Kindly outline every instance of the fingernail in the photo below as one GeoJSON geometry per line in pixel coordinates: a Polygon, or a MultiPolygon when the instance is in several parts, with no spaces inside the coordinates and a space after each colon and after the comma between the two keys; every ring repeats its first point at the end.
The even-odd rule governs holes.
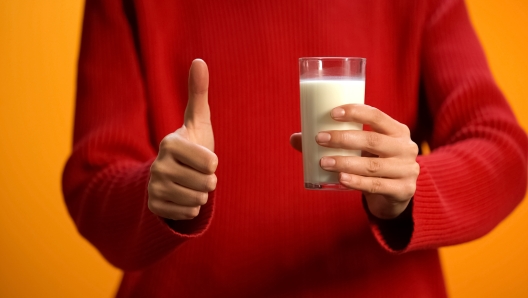
{"type": "Polygon", "coordinates": [[[339,108],[334,108],[331,112],[331,117],[336,118],[340,118],[344,116],[345,114],[345,110],[341,108],[337,107],[339,108]]]}
{"type": "Polygon", "coordinates": [[[317,134],[316,139],[317,142],[325,143],[331,140],[331,135],[327,133],[323,132],[321,132],[317,134]]]}
{"type": "Polygon", "coordinates": [[[333,167],[336,163],[335,159],[330,157],[323,157],[321,160],[321,167],[333,167]]]}
{"type": "Polygon", "coordinates": [[[350,182],[351,178],[350,180],[350,175],[345,173],[342,173],[341,171],[339,179],[342,182],[350,182]]]}

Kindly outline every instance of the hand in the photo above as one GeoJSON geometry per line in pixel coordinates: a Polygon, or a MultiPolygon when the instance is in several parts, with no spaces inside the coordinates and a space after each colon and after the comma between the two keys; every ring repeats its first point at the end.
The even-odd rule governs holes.
{"type": "Polygon", "coordinates": [[[192,62],[189,73],[188,86],[188,101],[184,116],[184,126],[166,136],[160,143],[158,155],[151,167],[151,174],[148,186],[148,207],[155,214],[161,217],[174,220],[183,220],[195,218],[199,214],[200,208],[208,201],[208,193],[216,188],[217,178],[215,174],[218,162],[218,158],[214,152],[214,140],[208,102],[208,95],[209,75],[207,67],[204,61],[197,59],[192,62]]]}
{"type": "MultiPolygon", "coordinates": [[[[416,190],[416,183],[420,170],[419,165],[416,161],[418,147],[411,139],[408,127],[375,108],[365,105],[356,105],[350,104],[337,107],[331,111],[331,115],[334,120],[356,122],[369,125],[373,131],[330,131],[320,132],[316,137],[316,142],[321,146],[354,150],[362,150],[364,156],[333,156],[323,157],[320,162],[321,167],[328,171],[339,172],[339,180],[341,184],[349,188],[363,191],[370,212],[378,218],[387,219],[395,218],[405,210],[416,190]]],[[[290,140],[293,147],[297,149],[301,147],[300,134],[293,134],[290,140]]]]}

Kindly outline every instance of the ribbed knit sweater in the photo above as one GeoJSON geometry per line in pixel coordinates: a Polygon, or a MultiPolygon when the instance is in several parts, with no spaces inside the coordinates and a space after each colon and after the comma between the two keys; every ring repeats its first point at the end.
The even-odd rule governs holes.
{"type": "Polygon", "coordinates": [[[80,53],[73,151],[64,171],[63,189],[67,206],[81,234],[91,242],[109,262],[125,271],[118,297],[446,297],[446,293],[437,248],[465,242],[485,235],[513,210],[525,194],[528,144],[525,132],[521,129],[491,75],[482,50],[472,29],[463,0],[314,0],[248,1],[244,0],[194,1],[168,0],[87,0],[80,53]],[[432,154],[418,156],[420,173],[411,206],[396,220],[380,221],[369,214],[358,191],[310,191],[303,188],[302,155],[289,146],[290,134],[300,131],[298,58],[309,56],[355,56],[367,58],[366,102],[408,126],[417,145],[427,140],[432,154]],[[182,126],[187,97],[187,74],[194,57],[206,60],[210,74],[209,102],[215,138],[215,152],[219,158],[218,185],[196,219],[169,224],[147,209],[149,171],[162,137],[182,126]]]}

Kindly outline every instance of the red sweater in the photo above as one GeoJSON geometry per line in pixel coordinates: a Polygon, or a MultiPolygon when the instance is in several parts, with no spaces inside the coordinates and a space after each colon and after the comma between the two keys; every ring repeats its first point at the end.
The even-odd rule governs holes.
{"type": "Polygon", "coordinates": [[[509,214],[525,195],[528,141],[493,80],[462,1],[456,0],[345,0],[193,1],[159,0],[153,1],[87,0],[79,68],[73,151],[64,171],[63,186],[67,206],[81,234],[97,247],[107,260],[125,272],[117,297],[446,297],[437,247],[465,242],[483,236],[509,214]],[[303,187],[301,154],[290,147],[289,135],[300,130],[298,70],[299,56],[358,56],[367,58],[366,103],[378,108],[409,127],[415,143],[429,142],[433,153],[418,158],[421,169],[413,202],[399,220],[377,221],[362,207],[361,192],[306,191],[303,187]],[[187,74],[192,59],[200,57],[208,63],[210,74],[209,100],[219,162],[217,188],[196,219],[168,224],[148,210],[146,189],[150,167],[161,139],[181,126],[187,98],[187,74]]]}

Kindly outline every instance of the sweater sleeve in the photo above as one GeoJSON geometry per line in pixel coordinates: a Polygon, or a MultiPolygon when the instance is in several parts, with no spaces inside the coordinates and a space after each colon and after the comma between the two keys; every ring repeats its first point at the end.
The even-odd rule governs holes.
{"type": "Polygon", "coordinates": [[[100,250],[103,256],[114,265],[125,270],[134,270],[150,265],[175,250],[178,245],[203,233],[208,226],[212,213],[212,193],[207,205],[202,207],[200,215],[191,221],[183,221],[169,225],[162,219],[154,215],[147,207],[147,187],[150,174],[150,166],[157,154],[157,144],[153,144],[150,133],[142,70],[133,14],[132,1],[104,0],[88,0],[86,4],[79,62],[73,151],[63,171],[63,192],[68,209],[80,233],[100,250]]]}
{"type": "Polygon", "coordinates": [[[383,247],[392,252],[399,252],[453,245],[476,239],[488,233],[517,206],[525,194],[527,179],[527,164],[528,146],[526,134],[518,124],[505,99],[494,81],[486,62],[485,56],[470,22],[464,2],[460,0],[443,1],[431,16],[424,32],[421,61],[422,81],[433,125],[430,140],[431,154],[418,157],[417,161],[421,168],[416,191],[412,203],[402,216],[394,221],[379,221],[370,217],[374,234],[383,247]]]}

